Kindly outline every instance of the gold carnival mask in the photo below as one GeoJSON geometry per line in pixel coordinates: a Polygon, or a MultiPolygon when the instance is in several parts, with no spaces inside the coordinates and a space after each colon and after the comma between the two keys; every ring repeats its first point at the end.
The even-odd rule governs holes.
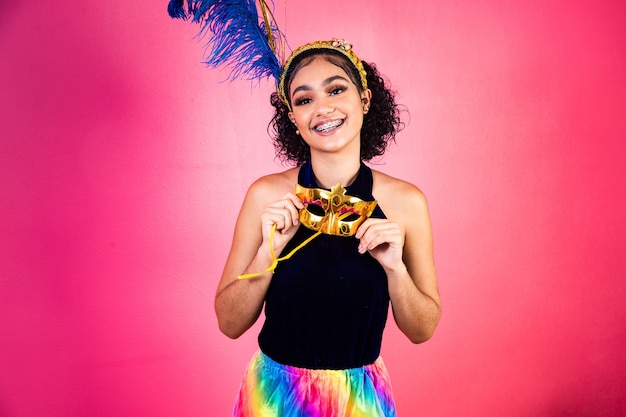
{"type": "Polygon", "coordinates": [[[329,190],[317,188],[306,188],[296,184],[296,194],[301,200],[305,206],[300,212],[299,217],[300,222],[308,228],[321,233],[340,236],[353,236],[358,228],[373,212],[377,204],[377,201],[366,202],[356,197],[347,195],[344,187],[339,183],[329,190]]]}
{"type": "Polygon", "coordinates": [[[344,236],[353,236],[358,228],[373,212],[377,205],[377,201],[367,202],[353,196],[347,196],[345,188],[340,184],[335,185],[330,191],[318,188],[310,189],[296,184],[296,194],[301,200],[305,206],[299,213],[299,221],[308,228],[316,232],[298,245],[287,254],[279,258],[274,252],[273,245],[273,239],[276,228],[276,223],[272,227],[269,240],[271,256],[273,260],[272,264],[264,271],[239,275],[237,279],[247,279],[257,277],[267,272],[273,273],[279,262],[290,259],[296,252],[322,233],[331,235],[344,236]]]}

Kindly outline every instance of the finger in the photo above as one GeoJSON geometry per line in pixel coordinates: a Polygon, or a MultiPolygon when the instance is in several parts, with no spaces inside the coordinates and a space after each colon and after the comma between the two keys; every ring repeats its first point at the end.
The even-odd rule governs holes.
{"type": "Polygon", "coordinates": [[[373,238],[364,244],[366,250],[370,251],[382,245],[389,244],[393,243],[387,234],[376,234],[373,238]]]}
{"type": "Polygon", "coordinates": [[[288,210],[290,216],[293,224],[299,224],[299,210],[305,207],[297,196],[292,193],[288,193],[281,199],[275,202],[271,203],[268,207],[275,209],[288,210]]]}
{"type": "Polygon", "coordinates": [[[355,234],[356,239],[362,239],[365,234],[373,227],[377,227],[382,224],[388,224],[389,222],[387,219],[368,218],[360,225],[355,234]]]}
{"type": "Polygon", "coordinates": [[[284,216],[281,215],[276,213],[265,213],[263,221],[264,225],[268,226],[270,227],[275,226],[277,231],[279,231],[285,228],[286,224],[285,223],[284,216]]]}
{"type": "Polygon", "coordinates": [[[367,231],[371,225],[375,223],[377,219],[368,218],[358,227],[354,237],[360,240],[364,235],[367,231]]]}
{"type": "Polygon", "coordinates": [[[360,253],[364,253],[367,251],[374,249],[382,244],[386,243],[386,240],[384,236],[380,234],[372,234],[366,238],[362,238],[360,243],[358,249],[360,253]]]}
{"type": "Polygon", "coordinates": [[[268,207],[265,213],[266,221],[265,219],[266,224],[270,225],[274,223],[276,224],[276,230],[282,233],[287,232],[293,226],[298,224],[298,218],[294,218],[292,209],[284,208],[268,207]]]}
{"type": "Polygon", "coordinates": [[[287,208],[290,210],[292,218],[293,224],[299,224],[299,211],[304,208],[304,205],[300,199],[296,195],[292,193],[286,194],[284,199],[288,202],[287,208]]]}
{"type": "Polygon", "coordinates": [[[295,194],[290,192],[291,193],[287,193],[284,198],[289,198],[287,199],[291,200],[296,208],[300,209],[304,208],[304,205],[300,199],[295,194]]]}
{"type": "Polygon", "coordinates": [[[372,250],[383,244],[396,244],[401,246],[401,242],[402,238],[399,229],[393,224],[389,223],[385,224],[381,224],[371,225],[365,232],[361,238],[359,249],[362,253],[366,250],[372,250]]]}

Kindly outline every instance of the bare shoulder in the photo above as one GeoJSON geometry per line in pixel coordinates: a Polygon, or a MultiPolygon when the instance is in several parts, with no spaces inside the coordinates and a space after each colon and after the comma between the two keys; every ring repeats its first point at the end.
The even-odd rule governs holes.
{"type": "Polygon", "coordinates": [[[372,170],[373,174],[373,194],[382,209],[390,220],[399,221],[403,220],[407,221],[409,217],[419,212],[427,212],[427,202],[426,197],[422,191],[415,185],[407,181],[396,178],[376,170],[372,170]]]}
{"type": "Polygon", "coordinates": [[[236,232],[240,232],[246,239],[251,239],[249,234],[251,230],[258,230],[260,234],[259,223],[261,219],[260,214],[267,205],[284,197],[287,193],[295,191],[295,185],[297,181],[297,169],[293,168],[282,172],[266,175],[258,179],[251,184],[247,192],[243,203],[240,210],[236,228],[236,232]]]}
{"type": "Polygon", "coordinates": [[[294,192],[297,181],[298,168],[292,168],[284,171],[263,176],[253,182],[248,191],[246,199],[254,202],[263,205],[281,198],[288,192],[294,192]]]}
{"type": "Polygon", "coordinates": [[[373,174],[373,194],[379,201],[383,202],[392,201],[396,204],[403,204],[404,202],[411,204],[425,202],[426,198],[423,192],[415,185],[407,181],[393,177],[379,171],[372,170],[373,174]]]}

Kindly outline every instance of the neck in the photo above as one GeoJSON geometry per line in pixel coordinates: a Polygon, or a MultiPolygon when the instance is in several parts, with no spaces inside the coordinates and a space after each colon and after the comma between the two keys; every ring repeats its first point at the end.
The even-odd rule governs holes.
{"type": "Polygon", "coordinates": [[[340,182],[344,186],[350,185],[356,178],[358,174],[361,162],[359,158],[355,158],[348,161],[344,159],[336,160],[333,158],[312,158],[311,161],[313,171],[317,182],[320,187],[328,189],[340,182]]]}

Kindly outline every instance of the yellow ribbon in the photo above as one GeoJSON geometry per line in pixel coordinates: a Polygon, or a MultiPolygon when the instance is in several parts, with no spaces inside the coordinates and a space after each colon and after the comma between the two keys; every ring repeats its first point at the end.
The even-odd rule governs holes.
{"type": "MultiPolygon", "coordinates": [[[[299,250],[323,232],[318,231],[308,238],[301,243],[286,255],[282,257],[278,258],[276,257],[273,246],[273,239],[276,228],[276,223],[274,223],[270,232],[269,240],[270,250],[270,254],[273,260],[272,264],[265,270],[261,272],[252,273],[239,275],[236,279],[247,279],[259,276],[265,273],[269,272],[274,273],[275,269],[280,261],[288,260],[290,258],[299,250]]],[[[337,217],[341,220],[346,217],[347,217],[353,213],[345,213],[337,217]]]]}
{"type": "Polygon", "coordinates": [[[264,271],[255,273],[243,274],[238,276],[238,279],[247,279],[259,276],[265,273],[269,272],[273,273],[279,262],[291,258],[296,252],[307,244],[315,238],[321,234],[320,230],[305,240],[285,256],[278,258],[276,257],[273,246],[273,239],[276,228],[276,224],[273,224],[272,228],[270,232],[270,254],[273,260],[272,264],[264,271]]]}

